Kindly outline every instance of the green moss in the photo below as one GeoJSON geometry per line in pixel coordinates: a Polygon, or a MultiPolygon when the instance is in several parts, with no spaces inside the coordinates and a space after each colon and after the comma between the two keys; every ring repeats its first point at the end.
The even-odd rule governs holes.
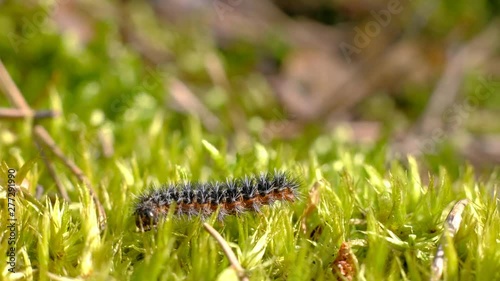
{"type": "MultiPolygon", "coordinates": [[[[283,121],[286,110],[277,108],[277,101],[264,100],[269,90],[265,78],[254,70],[260,55],[247,43],[232,44],[220,52],[201,31],[181,30],[169,25],[167,35],[155,30],[159,44],[175,53],[178,66],[149,66],[142,62],[139,54],[120,42],[118,33],[111,20],[96,20],[95,37],[83,48],[76,47],[70,36],[58,34],[46,20],[15,51],[6,35],[26,36],[15,19],[21,15],[29,18],[34,11],[24,11],[8,0],[0,13],[0,48],[3,61],[31,105],[37,109],[53,108],[62,111],[62,117],[39,121],[50,133],[65,154],[81,168],[95,188],[108,216],[106,228],[100,233],[94,204],[84,186],[49,152],[58,175],[72,202],[62,201],[33,140],[30,121],[0,122],[0,185],[0,253],[8,252],[6,183],[8,166],[17,169],[17,183],[22,185],[24,195],[16,196],[17,237],[16,241],[17,273],[9,274],[6,262],[0,263],[1,280],[54,280],[68,278],[95,280],[222,280],[236,279],[219,245],[203,228],[200,219],[175,218],[171,215],[154,231],[140,233],[136,229],[132,212],[135,197],[151,185],[184,180],[221,179],[277,169],[288,170],[301,179],[301,201],[289,204],[278,204],[259,213],[227,218],[222,224],[212,216],[208,221],[227,241],[252,280],[336,280],[331,265],[342,242],[349,242],[358,261],[359,280],[428,280],[430,273],[430,266],[443,230],[443,220],[454,202],[464,198],[469,199],[460,231],[446,246],[445,277],[450,279],[485,280],[499,279],[500,257],[500,219],[497,196],[499,175],[494,171],[481,178],[476,177],[472,168],[460,162],[454,149],[445,141],[436,143],[441,150],[423,160],[409,157],[401,161],[387,158],[389,143],[383,139],[371,145],[355,144],[347,129],[341,128],[331,133],[320,130],[318,124],[308,127],[296,139],[267,141],[261,133],[268,121],[283,121]],[[209,131],[199,117],[172,110],[170,93],[165,89],[171,78],[186,80],[195,93],[216,93],[216,100],[206,103],[221,122],[220,127],[209,131]],[[204,63],[205,55],[221,54],[231,81],[228,88],[212,85],[204,63]],[[314,186],[319,200],[310,213],[306,212],[314,186]],[[110,142],[114,153],[108,156],[102,151],[103,142],[110,142]],[[34,197],[39,187],[43,188],[40,198],[34,197]],[[430,175],[421,172],[430,167],[430,175]]],[[[263,44],[279,63],[286,55],[288,46],[275,36],[269,36],[263,44]]],[[[366,112],[368,116],[381,120],[392,120],[398,105],[385,96],[382,100],[373,99],[365,104],[390,104],[389,111],[366,112]]],[[[425,102],[417,98],[403,102],[421,111],[425,102]]],[[[482,81],[473,81],[465,88],[471,96],[482,81]]],[[[498,92],[497,84],[489,80],[487,88],[498,92]]],[[[492,103],[482,101],[479,107],[496,108],[492,103]]],[[[210,96],[199,95],[201,100],[209,100],[210,96]]],[[[483,3],[474,9],[482,11],[483,3]]],[[[287,127],[273,127],[283,131],[287,127]]]]}

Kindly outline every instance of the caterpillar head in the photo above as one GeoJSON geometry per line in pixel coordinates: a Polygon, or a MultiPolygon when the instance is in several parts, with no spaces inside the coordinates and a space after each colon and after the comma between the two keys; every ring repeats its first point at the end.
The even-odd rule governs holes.
{"type": "Polygon", "coordinates": [[[134,213],[135,217],[136,226],[141,230],[145,231],[149,231],[150,230],[158,224],[158,216],[153,206],[138,206],[134,213]]]}

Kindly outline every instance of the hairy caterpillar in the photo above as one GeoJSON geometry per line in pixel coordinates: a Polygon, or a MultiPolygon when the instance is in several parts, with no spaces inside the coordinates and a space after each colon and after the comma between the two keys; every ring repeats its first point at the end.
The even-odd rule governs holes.
{"type": "Polygon", "coordinates": [[[163,185],[158,188],[152,188],[138,197],[134,207],[134,213],[137,227],[146,231],[157,225],[160,218],[166,215],[171,207],[175,208],[174,213],[177,216],[185,215],[189,217],[198,216],[205,218],[219,209],[218,217],[220,221],[227,215],[237,215],[247,211],[260,211],[260,207],[264,205],[271,205],[276,201],[283,201],[294,202],[298,197],[299,180],[286,172],[276,171],[272,173],[263,173],[236,179],[228,179],[222,182],[215,181],[207,182],[187,182],[163,185]]]}

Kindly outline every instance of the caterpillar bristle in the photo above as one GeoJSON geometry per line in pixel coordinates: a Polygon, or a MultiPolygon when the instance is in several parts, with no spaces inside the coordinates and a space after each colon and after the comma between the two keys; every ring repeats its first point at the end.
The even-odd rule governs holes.
{"type": "Polygon", "coordinates": [[[299,195],[298,189],[300,185],[298,179],[283,171],[276,171],[272,173],[263,173],[236,179],[231,178],[221,182],[217,181],[205,182],[184,182],[177,184],[167,184],[157,188],[153,187],[138,197],[134,207],[134,212],[137,227],[142,230],[147,231],[157,225],[161,218],[167,215],[170,208],[174,207],[174,214],[179,217],[184,215],[190,218],[200,216],[203,220],[219,209],[218,219],[222,220],[228,215],[239,215],[247,211],[260,212],[260,208],[264,205],[271,205],[276,201],[292,202],[298,199],[299,195]]]}

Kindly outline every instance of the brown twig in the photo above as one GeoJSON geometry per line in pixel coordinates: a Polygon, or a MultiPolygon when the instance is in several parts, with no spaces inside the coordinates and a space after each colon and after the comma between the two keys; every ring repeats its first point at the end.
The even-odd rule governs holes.
{"type": "MultiPolygon", "coordinates": [[[[34,135],[57,156],[77,177],[88,189],[96,205],[101,229],[104,228],[106,221],[106,216],[105,211],[89,181],[75,163],[65,157],[63,152],[62,152],[48,133],[41,125],[36,125],[33,129],[34,135]]],[[[3,91],[5,95],[15,107],[23,112],[24,116],[33,116],[34,111],[30,107],[26,101],[3,64],[3,63],[0,59],[0,87],[3,91]]],[[[62,191],[61,196],[68,197],[66,193],[62,191]]],[[[57,184],[58,179],[54,178],[57,184]]],[[[62,185],[57,187],[62,189],[62,185]]],[[[41,148],[41,153],[44,151],[41,148]]],[[[48,165],[50,173],[50,166],[48,165]]]]}
{"type": "Polygon", "coordinates": [[[47,167],[49,173],[54,180],[55,183],[58,190],[61,195],[66,201],[71,202],[71,200],[68,195],[58,176],[57,175],[55,168],[53,164],[47,156],[43,148],[37,140],[35,138],[35,143],[40,152],[42,158],[44,162],[47,167]]]}
{"type": "Polygon", "coordinates": [[[19,109],[11,108],[0,108],[0,118],[5,119],[18,119],[30,117],[37,119],[51,118],[59,116],[60,114],[59,112],[51,110],[35,111],[24,111],[19,109]]]}
{"type": "Polygon", "coordinates": [[[249,279],[245,272],[245,269],[242,267],[233,251],[231,249],[227,242],[224,239],[213,227],[206,223],[203,224],[203,225],[205,229],[213,237],[214,237],[221,247],[224,252],[230,263],[232,268],[235,270],[238,276],[239,280],[246,281],[250,280],[249,279]]]}
{"type": "Polygon", "coordinates": [[[23,96],[15,84],[4,65],[0,59],[0,86],[11,103],[17,108],[28,114],[32,111],[30,107],[25,100],[23,96]]]}
{"type": "Polygon", "coordinates": [[[88,188],[89,192],[93,199],[97,207],[99,215],[99,221],[101,225],[101,228],[103,228],[106,220],[106,216],[104,208],[100,202],[95,191],[92,186],[90,182],[81,169],[72,161],[66,157],[62,151],[57,145],[46,130],[40,125],[35,125],[33,131],[36,137],[59,158],[68,169],[88,188]]]}

